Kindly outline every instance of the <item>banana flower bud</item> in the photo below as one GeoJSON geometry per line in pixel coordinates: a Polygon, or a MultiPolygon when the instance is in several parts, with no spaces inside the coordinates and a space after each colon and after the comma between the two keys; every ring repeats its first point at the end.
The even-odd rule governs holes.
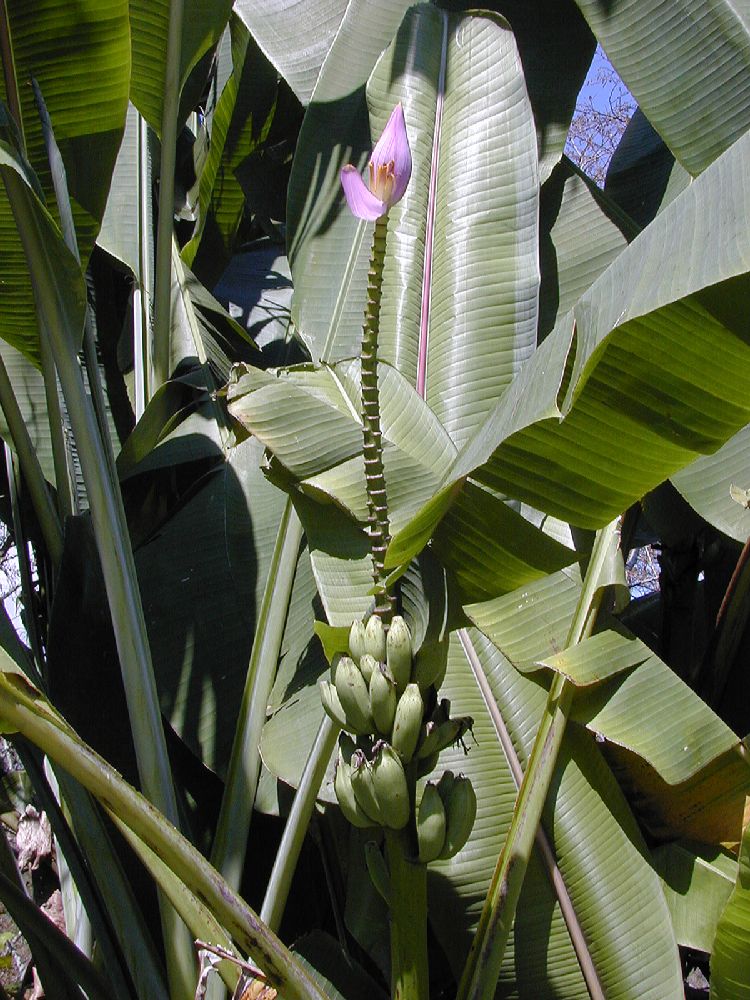
{"type": "Polygon", "coordinates": [[[394,109],[382,134],[374,148],[369,163],[369,177],[367,186],[355,165],[347,164],[341,171],[340,178],[350,211],[358,218],[373,221],[387,213],[388,209],[402,198],[411,176],[412,163],[402,106],[400,102],[394,109]]]}

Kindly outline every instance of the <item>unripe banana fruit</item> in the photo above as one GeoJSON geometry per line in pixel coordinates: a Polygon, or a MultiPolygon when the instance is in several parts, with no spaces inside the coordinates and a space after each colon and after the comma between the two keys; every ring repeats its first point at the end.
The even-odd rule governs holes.
{"type": "Polygon", "coordinates": [[[422,726],[424,707],[422,696],[417,683],[410,683],[406,687],[397,704],[392,733],[391,744],[404,761],[408,762],[412,757],[416,748],[422,726]]]}
{"type": "Polygon", "coordinates": [[[441,776],[438,782],[437,787],[442,799],[444,806],[446,802],[455,781],[455,776],[453,772],[447,769],[441,776]]]}
{"type": "Polygon", "coordinates": [[[417,756],[421,758],[429,756],[436,752],[438,753],[450,745],[456,743],[473,726],[473,719],[467,716],[450,719],[438,724],[431,721],[426,724],[425,734],[419,747],[417,756]]]}
{"type": "Polygon", "coordinates": [[[419,853],[419,861],[425,865],[439,857],[444,845],[446,829],[446,815],[444,805],[436,784],[429,781],[425,786],[417,815],[417,833],[419,853]]]}
{"type": "Polygon", "coordinates": [[[410,629],[404,619],[400,616],[394,616],[387,635],[386,644],[386,651],[387,663],[395,681],[398,693],[402,693],[411,679],[412,663],[412,650],[410,629]]]}
{"type": "Polygon", "coordinates": [[[320,696],[323,706],[326,713],[336,725],[343,729],[347,729],[349,725],[335,687],[328,680],[324,680],[319,683],[320,696]]]}
{"type": "Polygon", "coordinates": [[[379,733],[387,739],[390,739],[396,710],[397,702],[396,686],[387,666],[377,663],[372,673],[369,684],[370,706],[372,715],[379,733]]]}
{"type": "Polygon", "coordinates": [[[356,750],[351,761],[351,782],[355,798],[360,807],[380,825],[384,825],[380,808],[374,787],[372,766],[367,760],[362,750],[356,750]]]}
{"type": "Polygon", "coordinates": [[[441,794],[446,814],[446,830],[443,848],[439,855],[440,859],[452,858],[461,850],[468,840],[476,817],[477,805],[476,795],[469,777],[460,774],[451,782],[446,794],[441,794]]]}
{"type": "Polygon", "coordinates": [[[350,627],[349,638],[349,649],[351,656],[355,662],[359,662],[365,651],[365,624],[361,621],[354,621],[350,627]]]}
{"type": "Polygon", "coordinates": [[[369,692],[362,674],[351,658],[343,656],[337,663],[335,677],[335,688],[346,717],[347,723],[346,728],[360,734],[371,733],[375,725],[370,712],[369,692]]]}
{"type": "Polygon", "coordinates": [[[410,814],[410,807],[408,787],[403,765],[398,755],[388,743],[380,742],[375,746],[375,754],[372,764],[372,781],[383,825],[396,830],[401,829],[407,824],[410,814]]]}
{"type": "Polygon", "coordinates": [[[351,779],[351,765],[345,760],[341,748],[335,768],[334,785],[334,790],[344,817],[355,827],[362,828],[374,826],[375,822],[371,819],[358,803],[354,794],[351,779]]]}
{"type": "Polygon", "coordinates": [[[367,653],[366,653],[359,659],[359,668],[367,684],[369,685],[373,673],[378,665],[378,661],[374,657],[367,653]]]}
{"type": "Polygon", "coordinates": [[[372,615],[365,626],[364,641],[364,652],[368,653],[378,661],[386,661],[386,640],[384,627],[379,615],[372,615]]]}

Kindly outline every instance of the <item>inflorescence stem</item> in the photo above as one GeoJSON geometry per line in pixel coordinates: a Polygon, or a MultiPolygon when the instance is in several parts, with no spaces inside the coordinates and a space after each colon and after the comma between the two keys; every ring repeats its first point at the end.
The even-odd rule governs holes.
{"type": "Polygon", "coordinates": [[[377,348],[387,228],[387,214],[376,219],[375,224],[369,270],[361,355],[362,407],[365,475],[368,505],[368,521],[376,599],[375,613],[388,625],[394,612],[395,599],[386,586],[385,557],[390,535],[383,457],[377,365],[377,348]]]}

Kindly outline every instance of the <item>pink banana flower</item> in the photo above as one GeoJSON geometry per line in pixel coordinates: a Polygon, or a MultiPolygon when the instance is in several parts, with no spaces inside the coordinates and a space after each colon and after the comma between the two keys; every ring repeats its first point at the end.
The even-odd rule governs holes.
{"type": "Polygon", "coordinates": [[[411,176],[412,162],[402,106],[400,102],[394,109],[382,134],[374,148],[369,163],[369,180],[367,186],[355,165],[348,164],[341,169],[340,178],[350,211],[358,218],[373,221],[386,214],[390,207],[402,198],[411,176]]]}

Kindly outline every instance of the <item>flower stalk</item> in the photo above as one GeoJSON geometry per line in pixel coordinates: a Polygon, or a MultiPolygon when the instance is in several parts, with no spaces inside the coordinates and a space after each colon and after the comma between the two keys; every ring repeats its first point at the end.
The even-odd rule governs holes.
{"type": "Polygon", "coordinates": [[[361,374],[364,464],[368,507],[368,523],[376,599],[375,612],[388,625],[393,617],[396,599],[386,586],[385,555],[390,538],[386,485],[384,472],[377,365],[377,345],[387,231],[387,215],[381,215],[375,223],[369,272],[361,353],[361,374]]]}
{"type": "Polygon", "coordinates": [[[427,866],[411,857],[409,838],[406,831],[385,830],[386,851],[391,883],[390,907],[391,971],[392,1000],[426,1000],[429,995],[429,972],[427,942],[427,866]]]}
{"type": "Polygon", "coordinates": [[[385,555],[390,538],[386,485],[384,472],[377,367],[377,348],[389,209],[403,197],[410,179],[412,163],[403,110],[400,102],[393,110],[369,161],[367,185],[355,166],[348,164],[341,170],[340,179],[349,209],[355,217],[375,223],[369,269],[361,355],[362,410],[365,472],[368,509],[368,525],[373,566],[374,587],[376,599],[375,611],[387,627],[393,616],[396,598],[388,591],[384,565],[385,555]]]}

